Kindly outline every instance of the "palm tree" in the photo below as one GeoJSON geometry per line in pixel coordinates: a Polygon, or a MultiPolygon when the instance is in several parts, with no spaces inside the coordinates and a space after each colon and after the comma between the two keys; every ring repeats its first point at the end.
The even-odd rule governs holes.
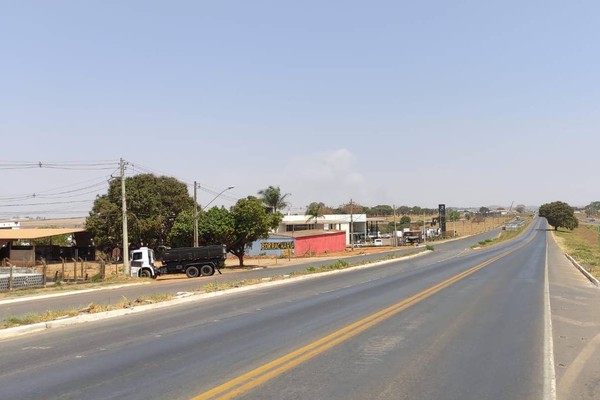
{"type": "Polygon", "coordinates": [[[260,196],[260,199],[265,206],[269,212],[275,214],[280,210],[288,206],[288,202],[285,201],[286,197],[292,195],[288,193],[282,195],[279,187],[269,186],[268,188],[258,191],[258,195],[260,196]]]}
{"type": "Polygon", "coordinates": [[[308,222],[312,219],[316,220],[315,221],[315,225],[318,221],[318,218],[323,216],[324,214],[325,204],[321,202],[317,203],[318,202],[312,202],[307,207],[305,215],[309,216],[306,222],[308,222]]]}

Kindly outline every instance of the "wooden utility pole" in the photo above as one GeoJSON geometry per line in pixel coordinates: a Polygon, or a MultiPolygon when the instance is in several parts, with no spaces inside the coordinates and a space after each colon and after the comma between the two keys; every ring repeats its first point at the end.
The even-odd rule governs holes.
{"type": "Polygon", "coordinates": [[[125,277],[130,275],[129,264],[128,234],[127,219],[126,193],[125,184],[125,162],[121,157],[120,162],[121,181],[122,201],[122,225],[123,234],[122,232],[123,240],[123,263],[125,277]]]}

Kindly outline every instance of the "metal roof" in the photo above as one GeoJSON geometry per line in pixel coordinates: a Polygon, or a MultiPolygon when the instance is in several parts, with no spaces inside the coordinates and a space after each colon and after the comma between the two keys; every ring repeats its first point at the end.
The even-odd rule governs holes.
{"type": "Polygon", "coordinates": [[[296,231],[292,232],[290,231],[284,232],[280,232],[276,233],[276,235],[295,238],[304,237],[318,236],[338,234],[345,233],[345,231],[339,230],[302,230],[300,231],[296,231]]]}
{"type": "Polygon", "coordinates": [[[43,228],[41,229],[0,229],[0,240],[4,241],[21,240],[28,240],[37,239],[41,238],[74,233],[83,232],[85,231],[85,229],[79,228],[43,228]]]}

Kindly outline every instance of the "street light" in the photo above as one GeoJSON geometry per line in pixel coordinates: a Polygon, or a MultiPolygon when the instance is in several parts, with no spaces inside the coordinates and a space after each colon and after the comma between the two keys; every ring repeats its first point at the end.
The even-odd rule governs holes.
{"type": "MultiPolygon", "coordinates": [[[[194,182],[194,247],[198,247],[198,215],[197,202],[196,197],[197,199],[196,192],[197,184],[198,183],[194,182]]],[[[208,203],[201,209],[204,210],[213,202],[226,191],[234,188],[236,186],[229,186],[220,192],[208,203]]]]}

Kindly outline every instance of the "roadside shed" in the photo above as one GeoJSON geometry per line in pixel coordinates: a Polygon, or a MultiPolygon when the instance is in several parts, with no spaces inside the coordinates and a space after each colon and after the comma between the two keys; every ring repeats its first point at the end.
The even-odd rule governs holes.
{"type": "Polygon", "coordinates": [[[14,247],[13,242],[20,240],[27,241],[60,235],[69,234],[74,234],[85,232],[85,229],[79,228],[44,228],[40,229],[0,229],[0,260],[8,259],[13,263],[21,263],[34,262],[35,258],[35,246],[22,246],[14,247]]]}

